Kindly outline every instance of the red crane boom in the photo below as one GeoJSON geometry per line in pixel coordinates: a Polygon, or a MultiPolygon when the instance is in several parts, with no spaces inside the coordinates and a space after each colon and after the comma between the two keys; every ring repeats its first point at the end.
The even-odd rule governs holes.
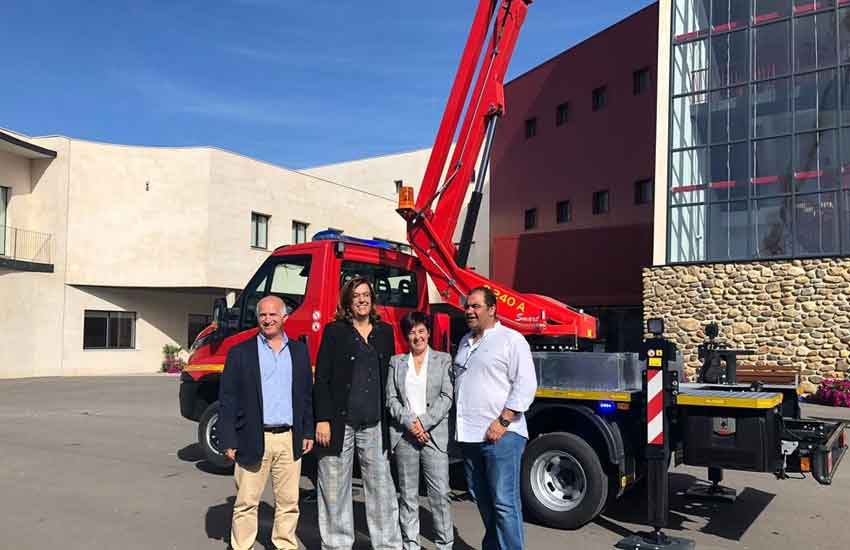
{"type": "Polygon", "coordinates": [[[415,203],[412,188],[404,188],[400,196],[398,212],[408,223],[408,240],[445,301],[451,305],[462,309],[466,297],[471,289],[478,286],[487,286],[495,292],[500,303],[497,312],[501,322],[527,335],[570,336],[593,339],[597,337],[597,319],[546,296],[520,293],[492,281],[466,268],[466,260],[479,206],[497,120],[504,114],[504,77],[531,0],[480,0],[415,203]],[[476,178],[476,187],[469,207],[460,248],[454,246],[452,239],[469,185],[474,173],[476,178]],[[448,168],[446,161],[456,134],[457,139],[448,168]],[[480,155],[481,166],[476,175],[473,168],[480,155]],[[458,134],[458,124],[464,111],[465,115],[458,134]]]}

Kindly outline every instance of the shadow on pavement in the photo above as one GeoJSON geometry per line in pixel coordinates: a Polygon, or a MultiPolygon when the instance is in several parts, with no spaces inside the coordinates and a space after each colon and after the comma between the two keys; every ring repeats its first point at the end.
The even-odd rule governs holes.
{"type": "MultiPolygon", "coordinates": [[[[302,476],[307,478],[311,483],[311,488],[302,487],[300,493],[300,516],[296,534],[307,550],[319,550],[321,546],[318,524],[318,513],[315,486],[317,470],[317,461],[311,453],[302,459],[302,476]]],[[[206,534],[211,539],[229,543],[233,504],[236,496],[231,496],[223,503],[208,508],[205,519],[206,534]]],[[[271,539],[274,517],[274,507],[263,501],[258,510],[258,532],[257,543],[267,550],[273,550],[271,539]]],[[[364,502],[354,500],[353,511],[356,540],[353,550],[366,550],[371,549],[364,502]]],[[[217,474],[232,474],[232,467],[226,473],[207,462],[198,444],[194,443],[179,450],[177,454],[180,459],[189,462],[195,462],[196,467],[205,472],[217,474]]],[[[433,541],[434,537],[432,516],[425,507],[420,506],[420,528],[422,538],[433,541]]],[[[452,488],[462,491],[454,500],[465,500],[466,490],[462,467],[458,470],[452,467],[452,488]]],[[[455,528],[454,550],[475,550],[460,535],[455,528]]],[[[356,477],[353,481],[353,491],[356,498],[363,497],[362,481],[356,477]]],[[[419,485],[424,488],[424,482],[419,485]]]]}
{"type": "MultiPolygon", "coordinates": [[[[685,497],[685,491],[699,481],[705,481],[688,474],[670,473],[670,506],[668,518],[668,529],[672,531],[681,531],[690,530],[712,535],[731,541],[740,541],[746,532],[771,502],[776,495],[748,487],[739,491],[736,503],[730,503],[698,500],[685,497]],[[694,521],[689,516],[704,518],[707,522],[702,528],[698,528],[694,521]]],[[[608,506],[603,513],[594,523],[603,528],[623,536],[632,533],[626,528],[619,523],[646,525],[647,517],[647,500],[645,488],[641,487],[625,494],[617,501],[608,506]]]]}
{"type": "Polygon", "coordinates": [[[197,469],[206,473],[216,475],[232,475],[233,471],[233,466],[224,468],[215,465],[207,460],[201,447],[197,442],[188,445],[182,448],[177,451],[177,457],[181,460],[187,462],[193,462],[197,469]]]}

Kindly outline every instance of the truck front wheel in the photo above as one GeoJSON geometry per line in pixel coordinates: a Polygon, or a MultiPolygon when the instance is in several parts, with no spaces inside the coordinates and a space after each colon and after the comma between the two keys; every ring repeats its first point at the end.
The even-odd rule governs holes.
{"type": "Polygon", "coordinates": [[[609,481],[596,452],[585,440],[571,433],[557,432],[542,435],[530,442],[524,454],[522,467],[521,484],[522,498],[527,509],[535,519],[547,526],[565,529],[575,529],[594,519],[605,505],[609,490],[609,481]]]}
{"type": "Polygon", "coordinates": [[[198,436],[199,443],[202,448],[207,460],[214,466],[219,469],[225,469],[230,467],[234,464],[224,455],[220,445],[217,432],[218,415],[219,405],[217,401],[208,406],[202,415],[199,421],[198,436]]]}

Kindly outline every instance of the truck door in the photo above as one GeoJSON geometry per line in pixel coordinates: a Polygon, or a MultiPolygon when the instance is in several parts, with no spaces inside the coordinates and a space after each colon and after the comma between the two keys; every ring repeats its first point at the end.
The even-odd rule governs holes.
{"type": "Polygon", "coordinates": [[[268,295],[274,295],[281,298],[289,311],[289,317],[285,324],[284,328],[289,338],[296,339],[303,338],[306,342],[306,337],[310,333],[312,304],[315,300],[313,297],[317,292],[310,276],[314,266],[313,255],[307,254],[270,257],[251,281],[241,297],[239,328],[240,333],[256,328],[258,324],[256,315],[257,305],[260,299],[268,295]]]}

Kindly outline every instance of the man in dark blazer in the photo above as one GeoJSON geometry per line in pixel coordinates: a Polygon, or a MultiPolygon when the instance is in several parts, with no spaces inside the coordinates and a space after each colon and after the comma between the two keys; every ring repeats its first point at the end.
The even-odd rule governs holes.
{"type": "Polygon", "coordinates": [[[295,533],[299,515],[298,498],[302,455],[313,448],[314,430],[312,399],[312,373],[307,347],[302,343],[288,338],[282,328],[288,316],[282,299],[269,295],[260,300],[257,306],[259,329],[257,336],[235,346],[229,351],[220,383],[219,436],[226,455],[236,462],[234,473],[237,489],[231,529],[231,547],[235,550],[251,550],[257,536],[257,513],[261,495],[271,473],[275,505],[275,515],[272,542],[276,549],[293,550],[299,548],[295,533]]]}
{"type": "Polygon", "coordinates": [[[373,288],[368,279],[356,277],[344,285],[341,292],[335,320],[325,327],[317,358],[316,379],[314,391],[318,469],[317,489],[320,532],[323,550],[351,550],[355,540],[352,506],[352,472],[355,451],[359,461],[365,496],[366,519],[373,550],[401,550],[402,544],[398,521],[398,504],[387,455],[389,448],[388,416],[385,404],[386,383],[390,357],[394,354],[393,327],[381,321],[375,308],[373,288]]]}

